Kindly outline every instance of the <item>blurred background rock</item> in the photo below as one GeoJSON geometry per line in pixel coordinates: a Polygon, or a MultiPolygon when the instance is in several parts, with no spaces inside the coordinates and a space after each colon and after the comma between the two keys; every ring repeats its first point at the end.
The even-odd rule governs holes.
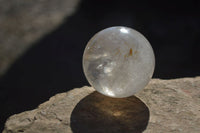
{"type": "Polygon", "coordinates": [[[77,6],[78,0],[61,0],[57,1],[49,0],[28,0],[30,1],[22,0],[9,0],[11,1],[4,0],[0,0],[0,26],[1,30],[0,35],[0,75],[4,75],[12,63],[13,64],[15,60],[21,56],[29,47],[33,45],[33,43],[49,32],[56,28],[58,25],[62,23],[64,18],[70,15],[75,11],[75,7],[77,6]]]}
{"type": "Polygon", "coordinates": [[[0,124],[2,129],[5,121],[10,115],[35,108],[38,105],[57,93],[66,91],[76,87],[81,87],[88,84],[82,72],[82,56],[84,48],[88,40],[98,31],[111,26],[121,25],[133,28],[143,33],[151,43],[155,53],[156,59],[156,66],[154,78],[162,78],[166,79],[184,77],[191,77],[200,75],[200,44],[200,17],[199,13],[200,7],[200,2],[196,0],[184,1],[180,2],[176,1],[154,1],[142,0],[138,1],[132,0],[44,0],[0,0],[0,101],[1,105],[0,114],[0,124]]]}

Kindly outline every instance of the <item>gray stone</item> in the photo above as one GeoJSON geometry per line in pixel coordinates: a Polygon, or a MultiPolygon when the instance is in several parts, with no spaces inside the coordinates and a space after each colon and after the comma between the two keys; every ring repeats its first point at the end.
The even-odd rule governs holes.
{"type": "Polygon", "coordinates": [[[54,96],[48,101],[42,104],[36,109],[11,116],[7,121],[3,133],[61,133],[101,133],[106,132],[120,133],[124,132],[129,133],[142,133],[140,132],[149,133],[171,132],[176,133],[199,133],[200,129],[200,76],[195,78],[187,78],[168,80],[152,79],[148,86],[135,96],[124,98],[112,98],[104,96],[94,91],[93,87],[87,87],[77,88],[65,93],[58,94],[54,96]]]}
{"type": "Polygon", "coordinates": [[[75,10],[78,4],[79,0],[58,0],[60,1],[51,0],[0,0],[0,30],[1,28],[0,37],[0,75],[1,77],[12,64],[18,58],[39,39],[46,34],[50,32],[63,22],[64,19],[71,15],[75,10]]]}

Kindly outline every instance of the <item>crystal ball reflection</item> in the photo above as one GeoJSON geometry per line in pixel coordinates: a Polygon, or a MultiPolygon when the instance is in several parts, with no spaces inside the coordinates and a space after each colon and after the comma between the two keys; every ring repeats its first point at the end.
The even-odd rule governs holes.
{"type": "Polygon", "coordinates": [[[83,67],[85,75],[88,81],[93,87],[95,89],[99,92],[107,96],[121,98],[130,96],[143,89],[147,85],[151,78],[153,74],[155,65],[155,59],[153,50],[150,44],[144,36],[135,30],[127,27],[123,27],[117,26],[119,27],[111,27],[103,30],[94,35],[90,40],[87,45],[84,52],[83,57],[83,67]]]}

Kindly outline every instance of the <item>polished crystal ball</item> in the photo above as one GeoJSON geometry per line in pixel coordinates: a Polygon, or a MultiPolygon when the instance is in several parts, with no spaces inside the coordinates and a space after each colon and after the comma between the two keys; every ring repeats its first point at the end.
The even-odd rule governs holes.
{"type": "Polygon", "coordinates": [[[151,78],[153,74],[155,65],[155,58],[153,50],[150,44],[146,38],[140,33],[133,29],[126,27],[116,26],[118,27],[111,27],[103,30],[94,35],[89,41],[85,49],[83,56],[83,67],[85,75],[88,81],[94,89],[103,94],[112,97],[121,98],[130,96],[143,89],[147,85],[151,78]]]}

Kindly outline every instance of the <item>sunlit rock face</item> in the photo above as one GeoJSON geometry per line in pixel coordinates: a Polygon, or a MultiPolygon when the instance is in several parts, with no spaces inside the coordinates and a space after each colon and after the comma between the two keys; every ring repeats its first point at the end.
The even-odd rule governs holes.
{"type": "Polygon", "coordinates": [[[99,92],[103,94],[111,97],[115,97],[119,98],[131,96],[145,87],[148,83],[152,77],[155,65],[155,59],[154,54],[152,48],[150,44],[144,36],[135,30],[126,27],[122,27],[118,26],[119,27],[111,27],[103,30],[94,35],[88,43],[85,49],[83,57],[83,67],[86,77],[91,85],[99,92]]]}

